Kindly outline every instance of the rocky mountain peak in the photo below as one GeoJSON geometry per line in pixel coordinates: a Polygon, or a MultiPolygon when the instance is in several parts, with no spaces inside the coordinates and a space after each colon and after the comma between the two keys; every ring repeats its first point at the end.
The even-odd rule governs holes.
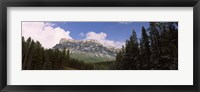
{"type": "Polygon", "coordinates": [[[92,39],[84,40],[75,40],[71,39],[61,38],[60,42],[59,43],[59,44],[72,43],[92,43],[101,45],[101,43],[96,40],[92,39]]]}
{"type": "Polygon", "coordinates": [[[63,49],[65,48],[70,50],[70,53],[76,55],[74,56],[79,55],[87,55],[83,57],[87,57],[94,58],[94,57],[101,58],[105,58],[105,60],[114,60],[117,53],[118,51],[119,53],[119,49],[115,49],[114,47],[108,47],[104,46],[99,42],[96,40],[91,39],[87,40],[78,40],[68,39],[62,38],[59,43],[60,44],[56,44],[53,48],[62,50],[63,49]]]}

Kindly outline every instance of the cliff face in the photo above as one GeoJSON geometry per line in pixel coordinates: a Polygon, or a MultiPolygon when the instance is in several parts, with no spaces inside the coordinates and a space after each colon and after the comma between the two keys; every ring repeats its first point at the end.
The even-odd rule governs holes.
{"type": "Polygon", "coordinates": [[[113,47],[108,47],[104,46],[96,40],[74,40],[62,38],[59,43],[60,44],[57,44],[52,48],[57,49],[63,50],[65,47],[65,49],[69,49],[70,51],[70,53],[71,57],[76,58],[80,60],[86,61],[89,62],[93,62],[110,61],[115,60],[116,53],[120,50],[113,47]]]}

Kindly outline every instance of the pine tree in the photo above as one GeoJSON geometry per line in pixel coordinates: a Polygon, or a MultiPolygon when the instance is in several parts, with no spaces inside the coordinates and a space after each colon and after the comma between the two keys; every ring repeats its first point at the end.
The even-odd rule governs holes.
{"type": "Polygon", "coordinates": [[[152,58],[152,62],[154,66],[153,69],[177,69],[178,67],[177,59],[178,55],[178,34],[177,23],[175,22],[163,22],[151,23],[150,21],[150,26],[149,30],[151,46],[152,58]]]}
{"type": "Polygon", "coordinates": [[[35,48],[32,54],[31,68],[37,70],[41,70],[43,65],[42,66],[43,62],[43,57],[42,59],[43,56],[41,44],[37,41],[36,42],[34,48],[35,46],[35,48]]]}
{"type": "Polygon", "coordinates": [[[141,64],[141,69],[150,69],[151,65],[150,60],[151,52],[150,51],[149,38],[146,32],[146,30],[143,26],[142,28],[142,32],[140,42],[141,55],[140,60],[141,58],[140,66],[141,64]]]}
{"type": "Polygon", "coordinates": [[[60,65],[60,69],[64,69],[64,64],[66,61],[66,48],[63,48],[62,52],[61,53],[61,59],[59,67],[60,65]]]}
{"type": "Polygon", "coordinates": [[[30,47],[27,54],[27,58],[24,60],[28,63],[25,63],[24,67],[25,65],[25,69],[30,70],[32,69],[32,65],[31,67],[32,62],[32,58],[33,52],[35,49],[35,42],[32,40],[30,44],[30,47]]]}
{"type": "Polygon", "coordinates": [[[22,54],[23,54],[22,57],[22,69],[27,69],[27,63],[28,57],[28,53],[30,49],[31,39],[30,37],[25,41],[24,37],[22,37],[22,47],[23,45],[22,54]]]}
{"type": "Polygon", "coordinates": [[[161,46],[162,50],[161,55],[160,65],[162,65],[162,67],[160,68],[165,69],[178,69],[178,34],[177,23],[175,22],[167,22],[165,23],[159,23],[160,27],[161,26],[160,30],[162,30],[161,38],[160,42],[161,40],[161,46]]]}
{"type": "Polygon", "coordinates": [[[28,46],[26,44],[24,37],[22,37],[22,48],[23,46],[22,51],[22,65],[23,65],[25,57],[25,54],[28,46]]]}
{"type": "Polygon", "coordinates": [[[136,34],[137,33],[133,30],[132,34],[129,39],[129,40],[126,41],[125,53],[124,58],[124,62],[122,67],[124,68],[122,69],[129,69],[127,70],[138,69],[139,67],[139,55],[138,40],[136,34]]]}
{"type": "Polygon", "coordinates": [[[67,51],[66,60],[69,61],[70,59],[70,50],[68,49],[67,51]]]}
{"type": "Polygon", "coordinates": [[[150,38],[151,49],[152,55],[152,65],[153,65],[152,69],[157,69],[161,66],[159,64],[161,52],[160,49],[161,51],[160,44],[160,34],[159,36],[160,32],[157,28],[157,23],[153,22],[150,22],[150,26],[148,30],[149,30],[150,38]]]}

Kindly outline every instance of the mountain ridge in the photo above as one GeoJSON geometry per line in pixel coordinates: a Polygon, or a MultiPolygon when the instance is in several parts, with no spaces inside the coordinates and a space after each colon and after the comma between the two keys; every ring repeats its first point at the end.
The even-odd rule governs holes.
{"type": "Polygon", "coordinates": [[[69,49],[70,51],[71,56],[74,58],[81,60],[92,62],[96,62],[111,61],[115,60],[116,55],[119,51],[121,49],[117,49],[115,48],[110,46],[110,47],[105,46],[101,44],[101,43],[96,40],[91,39],[87,40],[77,40],[62,38],[59,42],[58,44],[57,44],[52,48],[61,50],[65,48],[65,49],[69,49]]]}

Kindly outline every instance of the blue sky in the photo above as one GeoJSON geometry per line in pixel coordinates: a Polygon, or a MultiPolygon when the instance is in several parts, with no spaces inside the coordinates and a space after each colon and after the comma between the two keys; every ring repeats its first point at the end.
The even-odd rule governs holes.
{"type": "Polygon", "coordinates": [[[79,35],[83,33],[84,35],[88,33],[89,32],[94,32],[98,33],[103,32],[107,34],[106,40],[107,39],[117,41],[123,41],[127,40],[130,36],[131,33],[133,29],[135,30],[138,37],[139,39],[141,35],[141,29],[143,25],[146,28],[150,27],[148,22],[50,22],[57,25],[54,26],[57,27],[57,26],[63,28],[65,30],[70,31],[70,36],[75,39],[77,40],[81,40],[84,39],[84,36],[79,35]]]}
{"type": "Polygon", "coordinates": [[[63,38],[75,40],[86,40],[91,39],[99,41],[102,45],[106,46],[110,46],[118,48],[121,48],[123,44],[124,45],[126,40],[129,39],[133,29],[134,29],[137,35],[138,39],[141,37],[141,29],[143,25],[146,28],[150,27],[148,22],[22,22],[22,36],[24,36],[26,38],[30,37],[36,41],[36,40],[40,42],[44,48],[51,48],[57,44],[58,44],[61,38],[63,38]]]}

